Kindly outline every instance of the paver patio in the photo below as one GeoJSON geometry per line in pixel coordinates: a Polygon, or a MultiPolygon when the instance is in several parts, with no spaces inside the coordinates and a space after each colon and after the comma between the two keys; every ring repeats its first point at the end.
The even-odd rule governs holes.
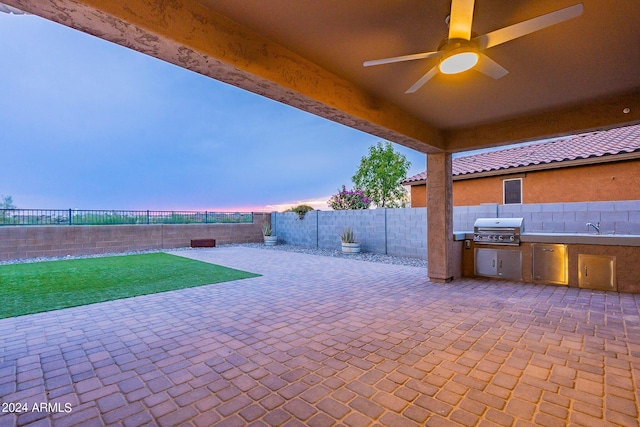
{"type": "Polygon", "coordinates": [[[261,277],[0,320],[0,397],[5,411],[9,403],[27,403],[27,411],[19,414],[0,413],[0,426],[27,425],[103,425],[286,426],[531,425],[638,426],[640,387],[640,296],[562,287],[466,279],[444,285],[427,282],[425,269],[242,247],[224,247],[178,254],[262,274],[261,277]],[[52,403],[40,411],[33,411],[33,404],[52,403]]]}

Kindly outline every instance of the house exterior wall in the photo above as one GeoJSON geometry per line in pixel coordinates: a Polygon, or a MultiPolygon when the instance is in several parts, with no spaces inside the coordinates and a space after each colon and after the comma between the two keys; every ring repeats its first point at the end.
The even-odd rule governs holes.
{"type": "MultiPolygon", "coordinates": [[[[414,208],[422,207],[426,207],[426,183],[421,185],[414,185],[410,187],[411,203],[411,207],[414,208]]],[[[455,190],[455,182],[454,184],[454,192],[455,190]]],[[[454,204],[455,206],[455,201],[454,204]]]]}
{"type": "MultiPolygon", "coordinates": [[[[453,181],[453,206],[470,206],[491,203],[503,204],[503,180],[522,177],[523,204],[550,203],[562,203],[608,201],[640,200],[640,160],[630,160],[628,161],[614,162],[537,171],[453,181]]],[[[426,185],[411,186],[412,207],[426,207],[426,185]]]]}

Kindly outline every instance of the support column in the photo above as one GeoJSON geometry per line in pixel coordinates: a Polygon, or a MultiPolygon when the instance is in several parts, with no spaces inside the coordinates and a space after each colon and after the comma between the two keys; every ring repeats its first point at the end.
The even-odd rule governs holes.
{"type": "Polygon", "coordinates": [[[427,155],[427,221],[428,275],[430,281],[440,283],[448,282],[460,276],[461,266],[455,264],[460,262],[460,255],[456,253],[457,247],[454,243],[453,238],[452,159],[451,153],[436,153],[427,155]]]}

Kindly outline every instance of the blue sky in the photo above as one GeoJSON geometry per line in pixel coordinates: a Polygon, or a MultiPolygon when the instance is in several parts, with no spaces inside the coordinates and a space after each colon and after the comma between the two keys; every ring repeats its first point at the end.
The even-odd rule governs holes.
{"type": "MultiPolygon", "coordinates": [[[[348,187],[361,159],[380,138],[337,124],[102,40],[34,16],[17,16],[0,13],[0,138],[2,174],[0,181],[0,195],[11,195],[18,208],[140,209],[281,210],[288,205],[319,200],[315,207],[327,210],[326,200],[344,184],[348,187]]],[[[412,164],[409,176],[424,171],[426,159],[424,154],[396,145],[412,164]]]]}

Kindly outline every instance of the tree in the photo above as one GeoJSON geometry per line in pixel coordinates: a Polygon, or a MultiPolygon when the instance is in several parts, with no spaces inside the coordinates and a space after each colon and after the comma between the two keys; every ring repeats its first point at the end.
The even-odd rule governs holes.
{"type": "Polygon", "coordinates": [[[3,210],[0,214],[0,223],[4,223],[3,224],[7,223],[7,211],[5,210],[16,209],[16,205],[13,205],[13,201],[11,196],[6,196],[0,195],[0,210],[3,210]]]}
{"type": "Polygon", "coordinates": [[[392,144],[388,142],[384,143],[378,141],[377,145],[369,147],[369,155],[362,158],[359,169],[352,178],[356,189],[363,190],[377,207],[405,207],[408,199],[408,193],[401,183],[405,179],[411,164],[403,154],[394,151],[392,144]]]}
{"type": "Polygon", "coordinates": [[[0,196],[1,201],[0,204],[0,209],[16,209],[16,207],[13,203],[13,201],[12,196],[0,196]]]}

